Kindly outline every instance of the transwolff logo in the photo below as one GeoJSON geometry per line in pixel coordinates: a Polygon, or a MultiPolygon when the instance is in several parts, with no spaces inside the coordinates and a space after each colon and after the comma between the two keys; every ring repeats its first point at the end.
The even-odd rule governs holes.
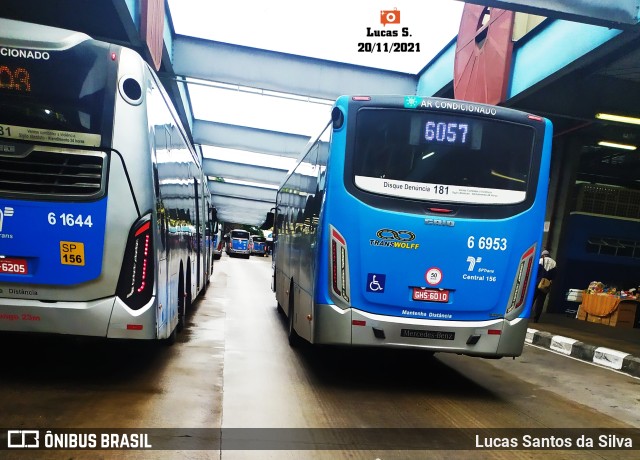
{"type": "Polygon", "coordinates": [[[4,210],[0,209],[0,232],[4,231],[3,230],[4,221],[5,217],[10,217],[14,215],[14,209],[11,207],[5,207],[4,210]]]}
{"type": "Polygon", "coordinates": [[[376,235],[378,239],[370,239],[370,246],[379,246],[403,249],[417,250],[421,244],[415,243],[409,243],[415,240],[416,236],[413,232],[406,230],[397,231],[392,229],[385,228],[377,231],[376,235]]]}

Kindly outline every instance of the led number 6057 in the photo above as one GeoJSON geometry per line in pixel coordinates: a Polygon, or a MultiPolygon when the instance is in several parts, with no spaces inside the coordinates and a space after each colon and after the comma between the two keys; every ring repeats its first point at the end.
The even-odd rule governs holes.
{"type": "MultiPolygon", "coordinates": [[[[505,251],[507,248],[507,238],[491,237],[479,237],[477,244],[477,248],[481,250],[486,250],[505,251]]],[[[469,236],[467,241],[467,245],[469,249],[476,247],[476,241],[474,236],[469,236]]]]}
{"type": "Polygon", "coordinates": [[[48,223],[51,225],[55,225],[59,224],[70,227],[77,226],[81,227],[86,226],[90,228],[93,226],[92,220],[92,216],[88,215],[84,218],[82,214],[75,215],[71,213],[62,213],[58,215],[51,211],[48,215],[48,223]]]}

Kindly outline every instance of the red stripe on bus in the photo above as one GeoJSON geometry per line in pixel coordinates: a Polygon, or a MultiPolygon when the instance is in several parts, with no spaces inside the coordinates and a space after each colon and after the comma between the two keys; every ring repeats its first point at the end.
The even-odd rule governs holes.
{"type": "Polygon", "coordinates": [[[333,230],[332,232],[332,236],[336,239],[342,244],[346,246],[346,242],[336,230],[333,230]]]}
{"type": "Polygon", "coordinates": [[[533,246],[526,252],[525,252],[521,258],[521,260],[523,260],[532,255],[533,255],[534,249],[535,251],[535,246],[533,246]]]}
{"type": "Polygon", "coordinates": [[[150,222],[146,222],[145,224],[136,231],[134,236],[138,236],[146,231],[150,228],[150,222]]]}

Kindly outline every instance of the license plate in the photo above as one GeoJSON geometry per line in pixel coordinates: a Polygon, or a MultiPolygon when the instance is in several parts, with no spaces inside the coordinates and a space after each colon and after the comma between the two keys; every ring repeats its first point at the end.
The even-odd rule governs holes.
{"type": "Polygon", "coordinates": [[[416,330],[411,329],[401,329],[401,337],[416,338],[424,339],[445,340],[455,340],[455,332],[443,331],[416,330]]]}
{"type": "Polygon", "coordinates": [[[412,296],[413,300],[421,301],[438,302],[449,302],[449,290],[440,290],[420,288],[414,287],[412,296]]]}
{"type": "Polygon", "coordinates": [[[8,258],[0,259],[0,273],[9,274],[28,275],[28,265],[26,259],[8,258]]]}

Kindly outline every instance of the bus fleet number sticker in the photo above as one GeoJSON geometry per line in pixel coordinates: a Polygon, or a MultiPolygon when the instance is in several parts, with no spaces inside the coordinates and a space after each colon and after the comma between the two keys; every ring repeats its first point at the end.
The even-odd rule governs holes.
{"type": "Polygon", "coordinates": [[[60,241],[60,248],[61,264],[66,265],[85,266],[85,261],[84,244],[80,242],[76,242],[60,241]]]}
{"type": "Polygon", "coordinates": [[[47,217],[49,225],[61,225],[71,227],[81,227],[85,226],[90,228],[93,226],[92,217],[91,215],[84,216],[81,214],[76,215],[71,213],[62,213],[57,216],[55,212],[50,212],[47,217]]]}
{"type": "Polygon", "coordinates": [[[467,241],[467,245],[469,249],[476,247],[481,250],[486,250],[505,251],[507,248],[507,239],[498,237],[482,237],[478,238],[476,243],[476,236],[469,236],[467,241]]]}

